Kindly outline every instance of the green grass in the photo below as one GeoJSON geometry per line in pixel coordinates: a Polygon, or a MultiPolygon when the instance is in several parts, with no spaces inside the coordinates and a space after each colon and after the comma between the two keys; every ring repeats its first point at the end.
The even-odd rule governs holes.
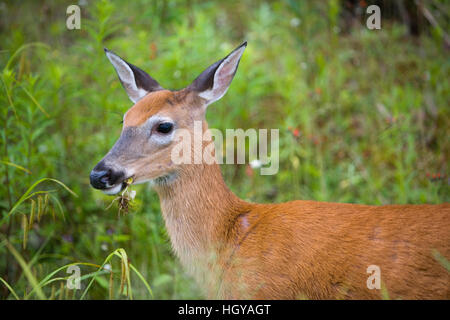
{"type": "Polygon", "coordinates": [[[0,208],[1,212],[0,233],[0,293],[2,298],[102,299],[115,298],[151,299],[201,298],[194,282],[186,276],[172,252],[161,215],[157,195],[145,186],[138,186],[133,213],[118,218],[116,206],[104,210],[113,199],[89,187],[89,173],[120,135],[122,115],[131,105],[103,51],[104,46],[147,71],[165,87],[176,89],[186,86],[206,67],[222,57],[244,40],[249,41],[237,74],[226,96],[209,108],[207,118],[212,128],[280,128],[280,172],[273,176],[249,175],[245,166],[223,165],[224,178],[232,190],[244,199],[261,202],[277,202],[298,199],[375,204],[402,203],[440,203],[449,201],[448,167],[449,149],[449,59],[439,34],[423,34],[418,38],[408,37],[405,26],[385,20],[381,31],[369,31],[362,25],[343,31],[336,2],[273,2],[235,1],[215,3],[208,1],[171,1],[150,3],[143,1],[127,2],[126,8],[118,1],[91,1],[82,10],[81,30],[67,30],[65,24],[67,1],[51,4],[39,1],[7,2],[0,11],[0,79],[0,157],[0,208]],[[67,266],[80,265],[84,277],[81,290],[72,291],[65,288],[67,266]],[[112,273],[99,268],[104,263],[111,264],[112,273]]]}

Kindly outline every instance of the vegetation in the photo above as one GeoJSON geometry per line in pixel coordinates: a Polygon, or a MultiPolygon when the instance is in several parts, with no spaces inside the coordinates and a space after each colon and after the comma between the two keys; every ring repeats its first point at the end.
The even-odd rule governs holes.
{"type": "MultiPolygon", "coordinates": [[[[394,20],[382,20],[382,30],[368,30],[362,22],[349,27],[342,15],[345,6],[338,1],[223,1],[138,1],[81,1],[81,30],[66,29],[66,8],[72,1],[49,2],[45,1],[0,2],[0,92],[0,213],[0,297],[8,299],[92,299],[125,298],[144,299],[201,298],[192,280],[187,277],[173,254],[160,212],[158,196],[146,186],[133,187],[137,192],[130,213],[119,216],[117,205],[108,206],[114,198],[90,188],[89,172],[120,135],[122,115],[131,105],[103,51],[103,47],[110,48],[129,61],[147,71],[165,87],[178,89],[187,85],[207,66],[225,55],[245,39],[249,43],[228,94],[209,108],[207,119],[212,128],[280,128],[280,172],[273,176],[262,176],[247,165],[222,165],[224,178],[232,190],[242,198],[258,202],[278,202],[297,199],[373,204],[440,203],[449,201],[448,161],[449,157],[449,82],[450,60],[444,43],[446,26],[431,26],[418,37],[411,36],[404,24],[394,20]],[[69,290],[66,285],[67,268],[75,264],[81,268],[81,290],[69,290]]],[[[449,15],[448,5],[439,3],[439,12],[449,15]]]]}

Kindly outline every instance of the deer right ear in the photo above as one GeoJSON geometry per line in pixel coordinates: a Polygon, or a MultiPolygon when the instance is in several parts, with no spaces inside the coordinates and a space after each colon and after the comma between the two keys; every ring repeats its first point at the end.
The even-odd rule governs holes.
{"type": "Polygon", "coordinates": [[[226,93],[237,70],[240,59],[247,45],[247,42],[245,42],[234,50],[227,56],[221,60],[218,61],[209,67],[198,76],[188,88],[193,91],[197,92],[198,96],[206,100],[206,106],[218,100],[226,93]]]}
{"type": "Polygon", "coordinates": [[[137,67],[127,62],[113,52],[105,48],[104,49],[107,57],[114,67],[120,80],[130,99],[135,103],[150,92],[159,90],[163,89],[156,80],[155,80],[144,71],[137,67]]]}

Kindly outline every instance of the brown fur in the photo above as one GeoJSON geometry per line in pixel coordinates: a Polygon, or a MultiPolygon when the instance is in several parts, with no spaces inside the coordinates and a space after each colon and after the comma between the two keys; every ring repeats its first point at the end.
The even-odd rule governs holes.
{"type": "Polygon", "coordinates": [[[171,186],[157,188],[166,225],[175,251],[185,266],[192,270],[194,275],[200,270],[199,282],[204,284],[210,271],[214,279],[206,281],[212,287],[206,288],[209,297],[236,299],[244,298],[257,299],[382,299],[382,290],[369,290],[365,284],[369,275],[366,270],[369,265],[378,265],[381,270],[381,282],[390,299],[450,299],[450,274],[433,256],[434,249],[448,259],[450,255],[450,208],[449,204],[435,205],[407,205],[373,206],[307,201],[295,201],[278,204],[256,204],[244,202],[231,193],[222,180],[218,165],[192,165],[185,170],[183,175],[171,186]],[[215,252],[210,260],[211,251],[215,252]]]}
{"type": "Polygon", "coordinates": [[[131,108],[127,112],[124,118],[124,127],[133,126],[138,126],[147,120],[150,116],[159,112],[163,107],[167,105],[169,100],[174,97],[174,93],[168,90],[161,90],[145,96],[140,100],[131,108]]]}
{"type": "MultiPolygon", "coordinates": [[[[137,181],[145,181],[173,171],[177,176],[171,183],[154,186],[160,198],[163,217],[175,252],[189,272],[196,278],[208,298],[247,299],[380,299],[384,296],[393,299],[450,299],[449,272],[435,257],[437,252],[446,259],[450,259],[450,205],[402,205],[374,206],[306,201],[295,201],[278,204],[257,204],[245,202],[234,195],[225,185],[218,165],[197,164],[174,166],[170,160],[170,145],[164,148],[147,146],[145,151],[149,157],[135,157],[125,152],[116,160],[120,166],[134,169],[137,181]],[[366,270],[369,265],[380,266],[383,290],[369,290],[365,284],[369,275],[366,270]]],[[[164,90],[147,95],[127,112],[124,126],[138,126],[155,113],[169,115],[182,128],[191,128],[193,120],[204,120],[204,110],[199,99],[187,90],[172,92],[164,90]]]]}

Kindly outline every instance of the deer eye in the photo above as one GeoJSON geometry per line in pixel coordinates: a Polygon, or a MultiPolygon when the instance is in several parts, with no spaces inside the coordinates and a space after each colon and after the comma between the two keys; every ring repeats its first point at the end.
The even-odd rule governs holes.
{"type": "Polygon", "coordinates": [[[156,131],[163,134],[166,134],[171,132],[173,128],[173,124],[169,122],[165,122],[161,123],[157,126],[156,131]]]}

